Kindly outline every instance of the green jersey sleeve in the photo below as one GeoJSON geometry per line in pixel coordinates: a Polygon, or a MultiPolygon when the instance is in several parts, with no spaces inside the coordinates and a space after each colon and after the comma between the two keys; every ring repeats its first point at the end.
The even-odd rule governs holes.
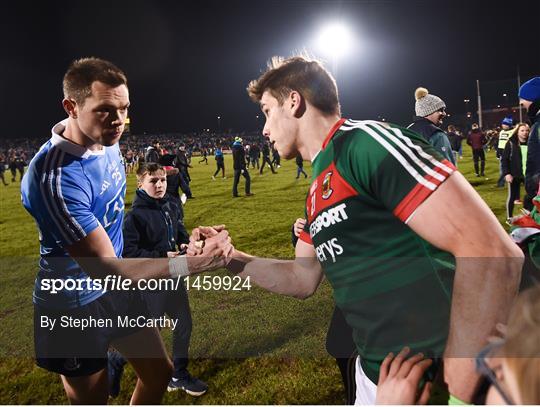
{"type": "Polygon", "coordinates": [[[337,156],[344,159],[337,161],[338,168],[361,195],[373,200],[374,205],[382,205],[405,223],[409,220],[414,212],[455,170],[454,165],[442,156],[425,140],[413,132],[401,127],[373,121],[357,121],[347,120],[340,129],[346,137],[335,137],[335,143],[340,152],[337,156]]]}

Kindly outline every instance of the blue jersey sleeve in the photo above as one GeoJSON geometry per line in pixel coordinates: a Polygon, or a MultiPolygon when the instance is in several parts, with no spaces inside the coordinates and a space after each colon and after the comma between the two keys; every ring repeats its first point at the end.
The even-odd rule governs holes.
{"type": "Polygon", "coordinates": [[[41,183],[41,194],[43,201],[43,218],[48,220],[49,232],[54,235],[56,241],[63,246],[68,246],[84,238],[100,224],[92,212],[92,190],[90,182],[84,173],[79,162],[73,162],[67,166],[54,166],[45,173],[41,183]]]}

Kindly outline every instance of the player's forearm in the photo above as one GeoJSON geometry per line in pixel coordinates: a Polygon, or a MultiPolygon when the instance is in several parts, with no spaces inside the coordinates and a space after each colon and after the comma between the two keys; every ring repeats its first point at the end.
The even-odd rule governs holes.
{"type": "Polygon", "coordinates": [[[223,258],[216,259],[211,256],[180,256],[172,258],[123,258],[121,259],[113,257],[109,258],[93,258],[77,259],[80,265],[91,278],[104,278],[108,275],[118,275],[134,281],[142,280],[167,278],[190,275],[218,268],[224,266],[225,262],[223,258]]]}
{"type": "Polygon", "coordinates": [[[88,275],[93,278],[103,278],[108,275],[118,275],[135,281],[143,279],[149,279],[170,278],[169,265],[169,258],[124,258],[108,257],[106,258],[93,258],[77,259],[78,262],[88,275]]]}
{"type": "Polygon", "coordinates": [[[450,393],[465,401],[470,401],[474,394],[479,378],[475,371],[474,358],[478,352],[486,343],[488,337],[494,333],[495,325],[499,322],[505,323],[509,312],[518,290],[523,260],[520,252],[511,247],[507,252],[507,257],[488,258],[456,258],[457,264],[453,292],[449,335],[445,355],[445,380],[448,384],[450,393]]]}
{"type": "Polygon", "coordinates": [[[264,289],[276,293],[303,299],[308,297],[315,291],[317,284],[315,285],[306,279],[301,279],[295,271],[294,260],[281,260],[255,257],[239,251],[235,250],[233,258],[228,265],[227,269],[243,278],[249,277],[251,282],[264,289]]]}

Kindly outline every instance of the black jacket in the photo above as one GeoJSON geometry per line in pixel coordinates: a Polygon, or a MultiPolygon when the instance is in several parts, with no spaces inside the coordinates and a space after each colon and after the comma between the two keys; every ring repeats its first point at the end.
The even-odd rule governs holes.
{"type": "Polygon", "coordinates": [[[445,132],[426,118],[415,116],[413,123],[406,127],[418,133],[427,141],[445,158],[453,164],[455,164],[455,158],[452,152],[452,148],[445,132]]]}
{"type": "Polygon", "coordinates": [[[239,170],[246,169],[245,154],[244,147],[240,144],[236,144],[236,143],[232,145],[233,162],[233,166],[234,170],[239,170]]]}
{"type": "Polygon", "coordinates": [[[163,166],[174,166],[176,155],[172,154],[163,154],[163,155],[159,157],[159,159],[158,163],[163,166]]]}
{"type": "Polygon", "coordinates": [[[423,117],[415,116],[413,122],[407,128],[412,130],[422,135],[426,141],[430,142],[431,138],[435,133],[440,132],[445,132],[427,119],[423,117]]]}
{"type": "Polygon", "coordinates": [[[448,132],[447,134],[451,147],[453,151],[459,151],[460,148],[462,144],[462,142],[464,138],[458,134],[454,132],[448,132]]]}
{"type": "Polygon", "coordinates": [[[189,243],[189,236],[186,230],[177,203],[167,195],[161,200],[154,199],[141,190],[137,190],[131,210],[127,213],[123,227],[124,244],[123,257],[130,258],[138,257],[151,258],[167,257],[167,251],[177,251],[179,243],[189,243]]]}
{"type": "Polygon", "coordinates": [[[262,149],[262,153],[263,157],[268,158],[270,155],[270,149],[268,145],[269,144],[264,143],[262,149]]]}
{"type": "Polygon", "coordinates": [[[249,154],[249,156],[253,159],[258,159],[260,156],[260,147],[256,144],[254,144],[251,148],[249,154]]]}
{"type": "Polygon", "coordinates": [[[524,178],[524,174],[522,162],[522,155],[520,145],[517,136],[512,136],[506,144],[501,157],[501,167],[503,176],[509,174],[513,176],[511,177],[522,179],[524,178]]]}
{"type": "Polygon", "coordinates": [[[174,162],[174,166],[180,170],[180,172],[182,172],[187,173],[189,165],[189,163],[186,155],[184,151],[180,150],[178,150],[175,161],[174,162]]]}
{"type": "Polygon", "coordinates": [[[150,163],[159,163],[160,154],[159,153],[154,147],[152,147],[148,149],[145,155],[145,162],[150,163]]]}
{"type": "Polygon", "coordinates": [[[184,218],[183,208],[181,203],[179,190],[181,185],[180,174],[178,173],[176,174],[167,175],[167,186],[166,193],[168,197],[175,203],[179,210],[179,214],[180,220],[184,218]]]}

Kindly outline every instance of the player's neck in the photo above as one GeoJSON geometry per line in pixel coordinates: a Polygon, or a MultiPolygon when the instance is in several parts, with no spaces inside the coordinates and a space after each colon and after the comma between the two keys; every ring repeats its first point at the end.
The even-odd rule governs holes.
{"type": "Polygon", "coordinates": [[[319,114],[312,114],[303,121],[304,124],[300,130],[300,140],[298,149],[303,158],[311,161],[318,153],[322,148],[324,142],[329,133],[332,128],[340,118],[338,115],[326,116],[319,114]]]}
{"type": "Polygon", "coordinates": [[[71,118],[68,121],[62,136],[68,140],[76,144],[84,147],[91,151],[98,151],[103,149],[102,145],[94,142],[83,133],[82,132],[76,123],[75,124],[71,118]]]}

